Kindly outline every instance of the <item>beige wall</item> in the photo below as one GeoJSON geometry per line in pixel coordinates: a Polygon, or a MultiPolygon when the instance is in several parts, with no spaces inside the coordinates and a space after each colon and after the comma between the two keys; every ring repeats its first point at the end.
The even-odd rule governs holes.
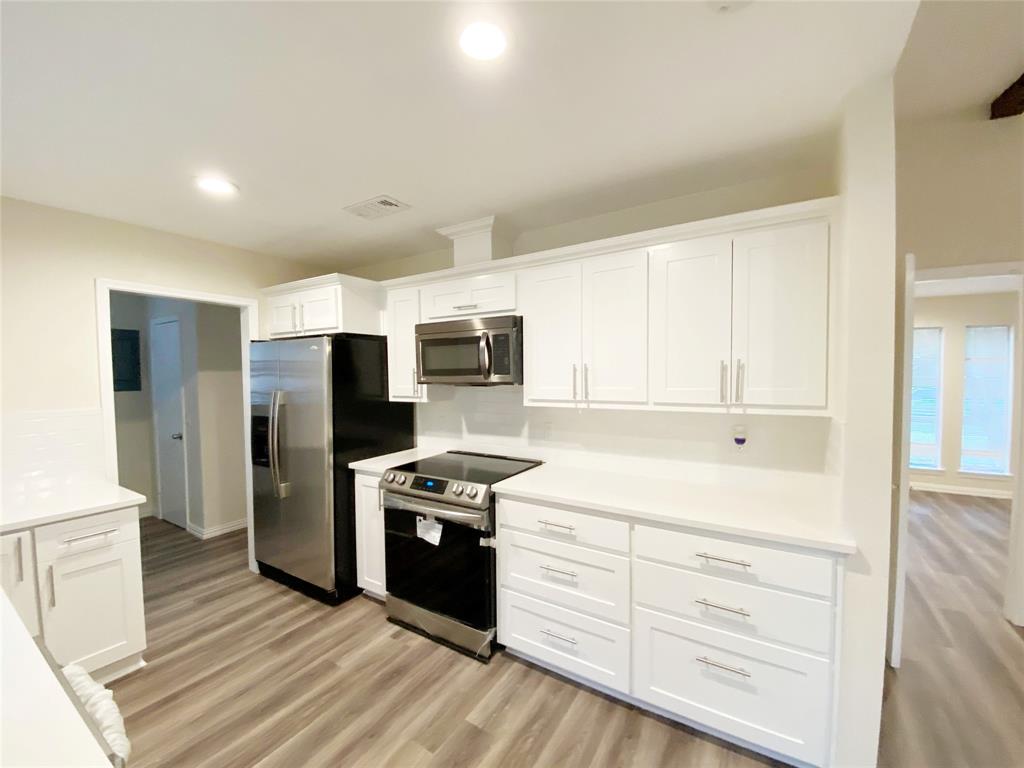
{"type": "MultiPolygon", "coordinates": [[[[707,190],[541,228],[521,232],[514,238],[512,255],[518,255],[666,226],[833,195],[838,192],[834,164],[826,162],[809,167],[796,168],[790,173],[756,179],[730,186],[707,190]]],[[[384,261],[342,270],[350,274],[377,280],[383,280],[453,267],[452,250],[448,248],[394,260],[384,261]]]]}
{"type": "Polygon", "coordinates": [[[897,175],[898,251],[915,253],[918,269],[1012,261],[1024,258],[1024,118],[988,119],[985,106],[954,113],[904,120],[897,125],[897,175]]]}
{"type": "Polygon", "coordinates": [[[2,266],[2,412],[100,407],[94,282],[99,277],[188,289],[255,297],[260,287],[323,273],[322,269],[136,226],[6,198],[0,201],[2,266]],[[39,339],[47,339],[49,354],[39,354],[39,339]]]}
{"type": "MultiPolygon", "coordinates": [[[[916,299],[914,305],[914,327],[938,327],[943,329],[943,348],[941,430],[941,471],[912,470],[910,474],[912,485],[936,490],[971,491],[1008,497],[1013,493],[1014,483],[1012,477],[981,476],[959,472],[965,345],[965,328],[970,325],[1007,325],[1016,328],[1019,296],[1015,293],[936,297],[916,299]]],[[[1019,402],[1015,412],[1019,414],[1019,402]]]]}
{"type": "Polygon", "coordinates": [[[145,496],[147,500],[139,512],[145,517],[155,511],[156,482],[153,458],[153,427],[149,364],[148,331],[149,316],[146,298],[142,296],[115,292],[110,296],[111,328],[138,330],[140,340],[141,391],[114,392],[116,422],[117,452],[120,484],[145,496]]]}

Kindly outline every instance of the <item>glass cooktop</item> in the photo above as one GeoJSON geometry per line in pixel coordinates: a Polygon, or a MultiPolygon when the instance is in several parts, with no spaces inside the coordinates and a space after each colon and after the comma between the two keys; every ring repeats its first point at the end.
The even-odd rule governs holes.
{"type": "Polygon", "coordinates": [[[455,481],[490,485],[542,464],[542,461],[501,456],[455,451],[448,452],[391,468],[390,471],[448,479],[455,481]]]}

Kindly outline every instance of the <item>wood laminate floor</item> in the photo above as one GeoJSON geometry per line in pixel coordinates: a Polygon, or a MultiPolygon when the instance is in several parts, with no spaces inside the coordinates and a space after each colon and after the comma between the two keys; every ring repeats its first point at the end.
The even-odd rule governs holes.
{"type": "Polygon", "coordinates": [[[513,768],[536,766],[698,766],[702,768],[752,768],[775,763],[584,688],[502,653],[486,666],[387,622],[380,604],[362,596],[333,609],[247,571],[244,530],[203,542],[170,524],[149,518],[141,522],[149,666],[112,684],[133,748],[130,767],[171,766],[175,768],[299,768],[353,766],[499,766],[513,768]]]}
{"type": "Polygon", "coordinates": [[[1001,615],[1008,551],[1010,502],[933,493],[912,492],[909,525],[903,660],[898,672],[887,668],[879,764],[884,768],[944,768],[948,766],[968,766],[972,768],[1018,768],[1024,765],[1024,631],[1008,623],[1001,615]]]}

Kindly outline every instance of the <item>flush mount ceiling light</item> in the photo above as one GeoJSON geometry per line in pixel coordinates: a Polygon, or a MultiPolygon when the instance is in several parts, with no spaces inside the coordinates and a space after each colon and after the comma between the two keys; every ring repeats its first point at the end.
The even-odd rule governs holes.
{"type": "Polygon", "coordinates": [[[198,188],[209,195],[223,198],[228,197],[232,197],[238,194],[239,188],[236,184],[220,176],[210,175],[204,175],[196,178],[195,183],[198,188]]]}
{"type": "Polygon", "coordinates": [[[502,54],[506,47],[506,39],[502,30],[493,24],[485,22],[474,22],[466,27],[460,37],[460,46],[465,53],[472,58],[480,60],[493,60],[502,54]]]}

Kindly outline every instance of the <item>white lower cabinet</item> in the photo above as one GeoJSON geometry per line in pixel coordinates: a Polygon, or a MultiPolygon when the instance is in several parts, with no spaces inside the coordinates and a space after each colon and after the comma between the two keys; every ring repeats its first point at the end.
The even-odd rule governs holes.
{"type": "Polygon", "coordinates": [[[634,672],[634,696],[674,713],[759,746],[820,766],[826,759],[829,728],[831,665],[826,659],[794,652],[638,607],[634,610],[633,654],[634,672]]]}
{"type": "Polygon", "coordinates": [[[357,474],[355,478],[357,585],[372,595],[383,599],[386,594],[385,544],[384,531],[384,514],[381,504],[381,496],[378,476],[357,474]]]}
{"type": "Polygon", "coordinates": [[[32,637],[39,635],[38,591],[37,586],[34,549],[31,531],[24,531],[0,536],[0,584],[18,613],[32,637]]]}
{"type": "Polygon", "coordinates": [[[90,672],[145,650],[145,638],[140,545],[138,538],[39,562],[43,634],[47,647],[61,665],[77,663],[90,672]]]}
{"type": "Polygon", "coordinates": [[[498,638],[501,644],[542,664],[628,697],[629,701],[655,709],[773,755],[818,766],[828,765],[835,663],[836,611],[842,569],[835,555],[677,529],[638,524],[609,515],[503,498],[497,502],[498,638]]]}

